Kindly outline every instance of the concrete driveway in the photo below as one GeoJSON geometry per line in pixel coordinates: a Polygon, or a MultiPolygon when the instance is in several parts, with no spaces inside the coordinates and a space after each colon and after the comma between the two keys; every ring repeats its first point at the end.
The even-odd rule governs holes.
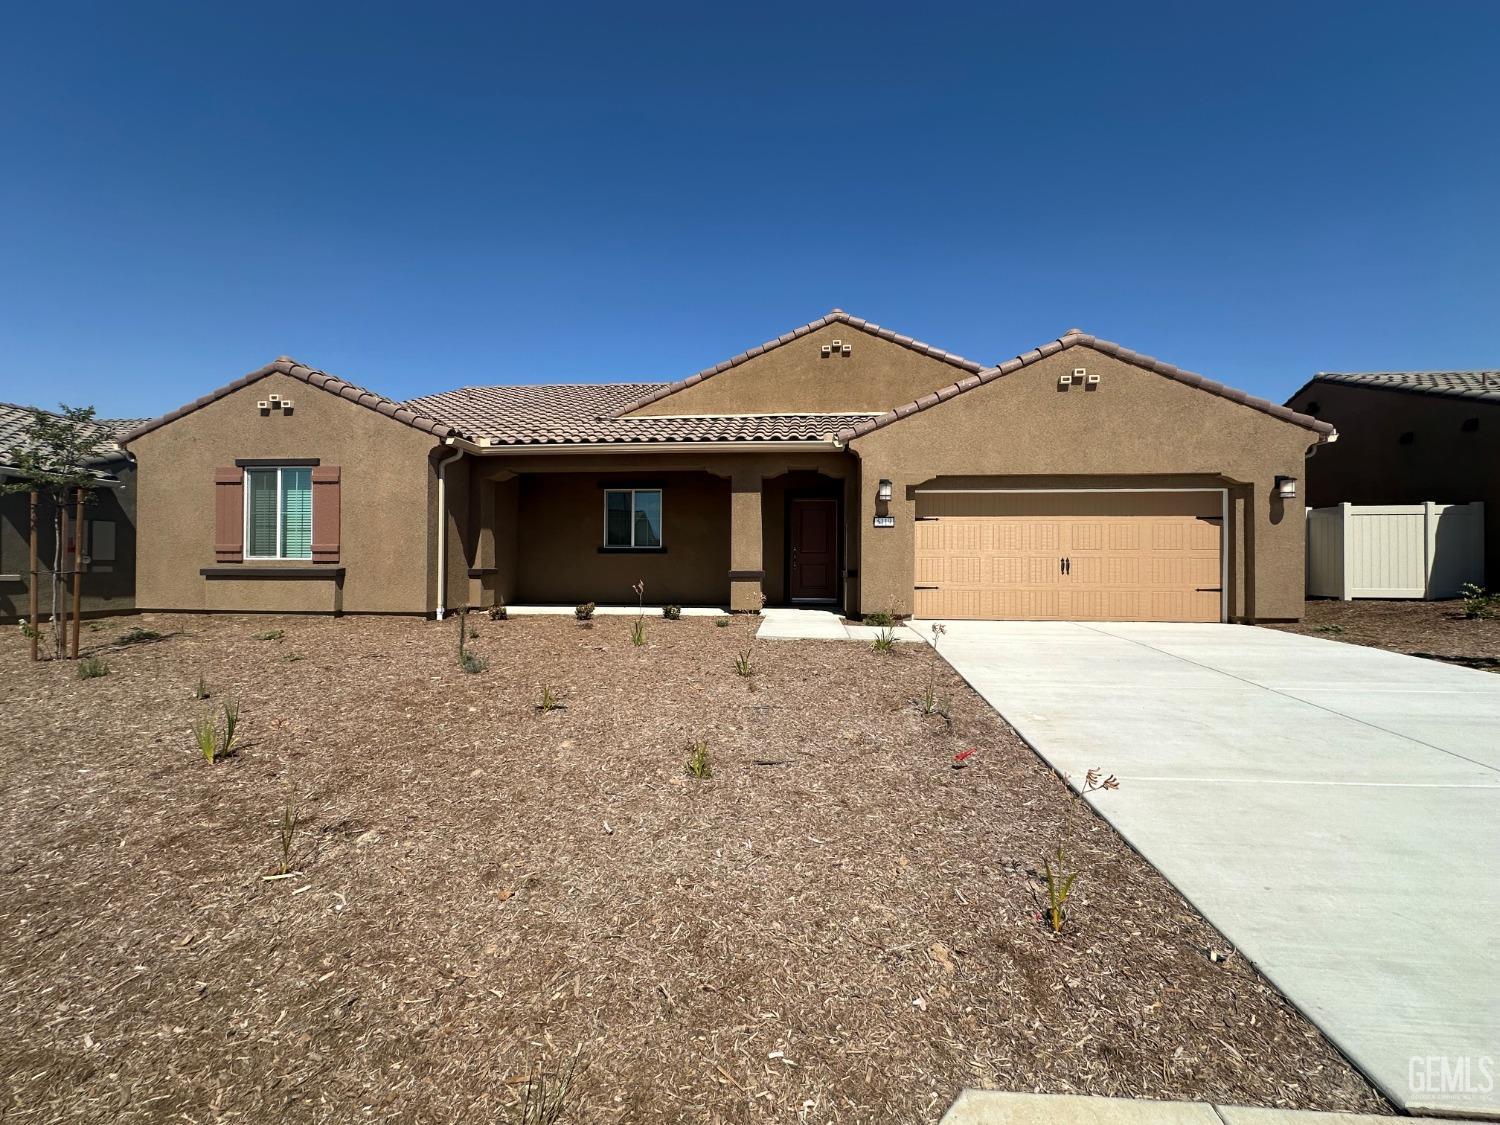
{"type": "Polygon", "coordinates": [[[1119,775],[1121,788],[1089,797],[1101,813],[1350,1057],[1393,1101],[1412,1112],[1500,1116],[1500,675],[1299,635],[1232,625],[951,622],[939,650],[1051,765],[1078,783],[1094,765],[1119,775]]]}

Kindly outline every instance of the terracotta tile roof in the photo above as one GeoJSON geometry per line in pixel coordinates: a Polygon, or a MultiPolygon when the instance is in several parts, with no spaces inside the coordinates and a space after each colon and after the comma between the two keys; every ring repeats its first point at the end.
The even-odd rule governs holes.
{"type": "Polygon", "coordinates": [[[345,399],[439,438],[458,435],[454,427],[373,392],[297,362],[288,357],[280,357],[275,361],[184,406],[135,427],[117,439],[124,445],[139,437],[271,375],[279,373],[345,399]]]}
{"type": "Polygon", "coordinates": [[[841,323],[970,372],[977,373],[984,369],[984,365],[938,348],[857,317],[836,308],[821,318],[679,381],[643,392],[642,397],[619,407],[618,414],[625,414],[651,404],[739,365],[749,360],[832,324],[841,323]]]}
{"type": "Polygon", "coordinates": [[[618,443],[680,443],[744,441],[821,441],[844,428],[874,418],[877,414],[771,414],[628,418],[614,417],[622,406],[667,384],[611,383],[502,386],[473,386],[412,400],[405,405],[414,411],[441,417],[480,444],[500,446],[618,443]]]}
{"type": "Polygon", "coordinates": [[[1076,329],[1070,329],[1060,338],[999,365],[987,369],[897,408],[872,420],[857,424],[839,433],[838,440],[845,442],[864,435],[1010,374],[1069,347],[1080,345],[1243,405],[1326,436],[1335,433],[1333,425],[1301,413],[1131,350],[1111,341],[1105,341],[1076,329]]]}
{"type": "Polygon", "coordinates": [[[1429,371],[1349,373],[1319,372],[1312,382],[1340,383],[1400,391],[1477,399],[1481,401],[1500,402],[1500,371],[1492,370],[1471,371],[1429,371]]]}
{"type": "MultiPolygon", "coordinates": [[[[8,403],[0,403],[0,463],[8,463],[12,451],[23,442],[32,420],[34,408],[8,403]]],[[[141,419],[96,419],[87,427],[90,432],[97,435],[99,440],[98,453],[101,458],[107,458],[112,454],[119,455],[117,439],[124,433],[140,424],[141,419]]],[[[55,417],[55,412],[42,411],[55,417]]]]}

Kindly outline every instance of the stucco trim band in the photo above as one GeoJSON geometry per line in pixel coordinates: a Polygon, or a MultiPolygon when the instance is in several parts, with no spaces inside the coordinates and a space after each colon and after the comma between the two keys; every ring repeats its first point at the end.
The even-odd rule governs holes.
{"type": "Polygon", "coordinates": [[[201,568],[199,572],[202,577],[210,579],[222,578],[239,579],[330,579],[342,581],[345,576],[345,568],[341,566],[273,567],[250,567],[229,565],[201,568]]]}

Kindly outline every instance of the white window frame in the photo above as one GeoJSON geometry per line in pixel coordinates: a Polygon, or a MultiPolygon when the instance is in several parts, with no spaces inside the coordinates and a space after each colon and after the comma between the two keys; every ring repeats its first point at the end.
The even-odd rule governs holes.
{"type": "MultiPolygon", "coordinates": [[[[286,556],[280,552],[284,550],[284,512],[283,508],[284,474],[287,470],[306,469],[310,471],[310,466],[306,464],[267,464],[244,466],[242,481],[243,503],[243,533],[244,552],[242,557],[248,561],[311,562],[311,551],[307,557],[286,556]],[[276,545],[278,553],[269,555],[253,555],[248,551],[251,539],[250,512],[250,500],[251,492],[249,480],[251,472],[276,472],[276,545]]],[[[309,523],[311,519],[314,496],[309,482],[309,523]]]]}
{"type": "Polygon", "coordinates": [[[605,551],[656,551],[665,549],[665,517],[664,490],[659,488],[606,487],[603,491],[602,533],[601,540],[605,551]],[[659,496],[658,505],[661,525],[658,529],[659,544],[652,546],[638,546],[635,542],[635,496],[640,493],[655,493],[659,496]],[[609,539],[609,496],[613,493],[624,493],[630,495],[630,535],[631,541],[628,545],[610,544],[609,539]]]}

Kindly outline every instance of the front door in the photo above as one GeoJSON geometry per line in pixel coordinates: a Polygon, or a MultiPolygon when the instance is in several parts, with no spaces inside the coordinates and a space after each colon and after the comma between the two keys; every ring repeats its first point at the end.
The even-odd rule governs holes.
{"type": "Polygon", "coordinates": [[[795,498],[790,501],[789,522],[789,599],[795,602],[837,601],[839,576],[838,543],[838,501],[833,498],[795,498]]]}

